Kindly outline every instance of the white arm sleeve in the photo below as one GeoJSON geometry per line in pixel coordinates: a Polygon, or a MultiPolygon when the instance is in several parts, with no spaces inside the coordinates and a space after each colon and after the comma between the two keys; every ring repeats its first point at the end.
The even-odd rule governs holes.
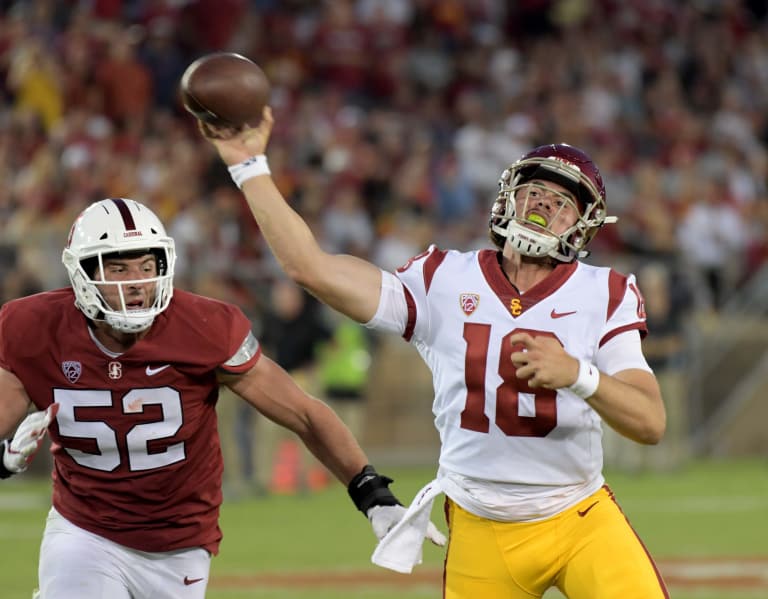
{"type": "Polygon", "coordinates": [[[596,365],[599,370],[609,375],[628,369],[640,369],[652,372],[642,352],[641,339],[638,330],[631,330],[615,336],[598,349],[596,356],[596,365]]]}
{"type": "Polygon", "coordinates": [[[408,309],[402,282],[393,274],[387,271],[382,271],[382,278],[379,304],[376,313],[371,320],[363,324],[368,328],[400,334],[404,333],[408,318],[408,309]]]}

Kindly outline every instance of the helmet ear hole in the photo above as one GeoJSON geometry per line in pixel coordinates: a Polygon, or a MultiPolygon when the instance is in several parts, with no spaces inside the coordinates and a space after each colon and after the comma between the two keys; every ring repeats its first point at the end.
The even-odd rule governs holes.
{"type": "Polygon", "coordinates": [[[79,262],[83,270],[90,279],[94,279],[98,265],[98,257],[90,257],[84,259],[79,262]]]}
{"type": "Polygon", "coordinates": [[[157,271],[160,276],[165,275],[167,272],[168,265],[165,251],[161,249],[157,248],[152,248],[150,252],[155,258],[157,266],[157,271]]]}

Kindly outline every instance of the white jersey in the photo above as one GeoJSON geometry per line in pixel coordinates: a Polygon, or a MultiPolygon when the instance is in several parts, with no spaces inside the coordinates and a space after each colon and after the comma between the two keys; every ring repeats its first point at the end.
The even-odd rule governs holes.
{"type": "Polygon", "coordinates": [[[577,262],[559,265],[547,279],[521,295],[505,276],[493,249],[470,252],[442,251],[433,246],[396,272],[403,285],[409,317],[402,336],[416,347],[431,370],[435,394],[433,410],[441,441],[440,469],[460,476],[529,488],[551,494],[556,488],[584,488],[602,484],[602,453],[600,416],[582,399],[567,390],[531,390],[525,381],[517,378],[509,356],[513,350],[507,339],[521,330],[535,336],[547,335],[558,339],[570,355],[595,363],[598,349],[617,334],[634,329],[644,334],[646,329],[642,298],[631,275],[627,277],[609,268],[596,267],[577,262]]]}

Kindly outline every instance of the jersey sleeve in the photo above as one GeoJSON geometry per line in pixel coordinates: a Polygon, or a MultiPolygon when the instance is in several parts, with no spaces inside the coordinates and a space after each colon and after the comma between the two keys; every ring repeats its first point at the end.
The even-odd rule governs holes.
{"type": "Polygon", "coordinates": [[[429,335],[431,319],[428,298],[429,289],[436,271],[445,258],[447,252],[439,249],[435,245],[431,245],[426,251],[412,258],[404,265],[396,270],[396,275],[404,285],[404,291],[408,312],[407,322],[402,336],[407,341],[414,339],[426,339],[429,335]]]}
{"type": "Polygon", "coordinates": [[[628,369],[638,369],[653,372],[643,354],[640,336],[637,330],[630,330],[612,338],[599,348],[596,355],[595,363],[600,370],[610,375],[614,375],[619,372],[628,369]]]}
{"type": "Polygon", "coordinates": [[[237,306],[229,306],[230,315],[229,358],[218,367],[227,373],[238,374],[248,371],[258,361],[262,352],[260,344],[251,329],[251,323],[242,311],[237,306]]]}
{"type": "Polygon", "coordinates": [[[601,347],[610,340],[624,332],[637,329],[642,339],[647,333],[646,316],[643,297],[638,288],[634,275],[624,275],[611,269],[608,280],[609,296],[605,324],[602,331],[599,344],[601,347]]]}
{"type": "Polygon", "coordinates": [[[408,308],[405,297],[405,289],[401,281],[391,272],[381,270],[381,286],[379,302],[376,313],[369,322],[363,323],[366,328],[402,335],[407,325],[408,319],[408,308]]]}

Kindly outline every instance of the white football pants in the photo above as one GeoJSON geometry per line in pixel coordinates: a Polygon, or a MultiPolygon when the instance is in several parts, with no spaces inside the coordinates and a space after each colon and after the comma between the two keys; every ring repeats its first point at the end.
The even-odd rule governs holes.
{"type": "Polygon", "coordinates": [[[143,552],[123,546],[75,526],[52,508],[49,513],[41,545],[39,568],[39,599],[204,599],[209,576],[211,555],[204,549],[195,548],[159,553],[143,552]]]}

